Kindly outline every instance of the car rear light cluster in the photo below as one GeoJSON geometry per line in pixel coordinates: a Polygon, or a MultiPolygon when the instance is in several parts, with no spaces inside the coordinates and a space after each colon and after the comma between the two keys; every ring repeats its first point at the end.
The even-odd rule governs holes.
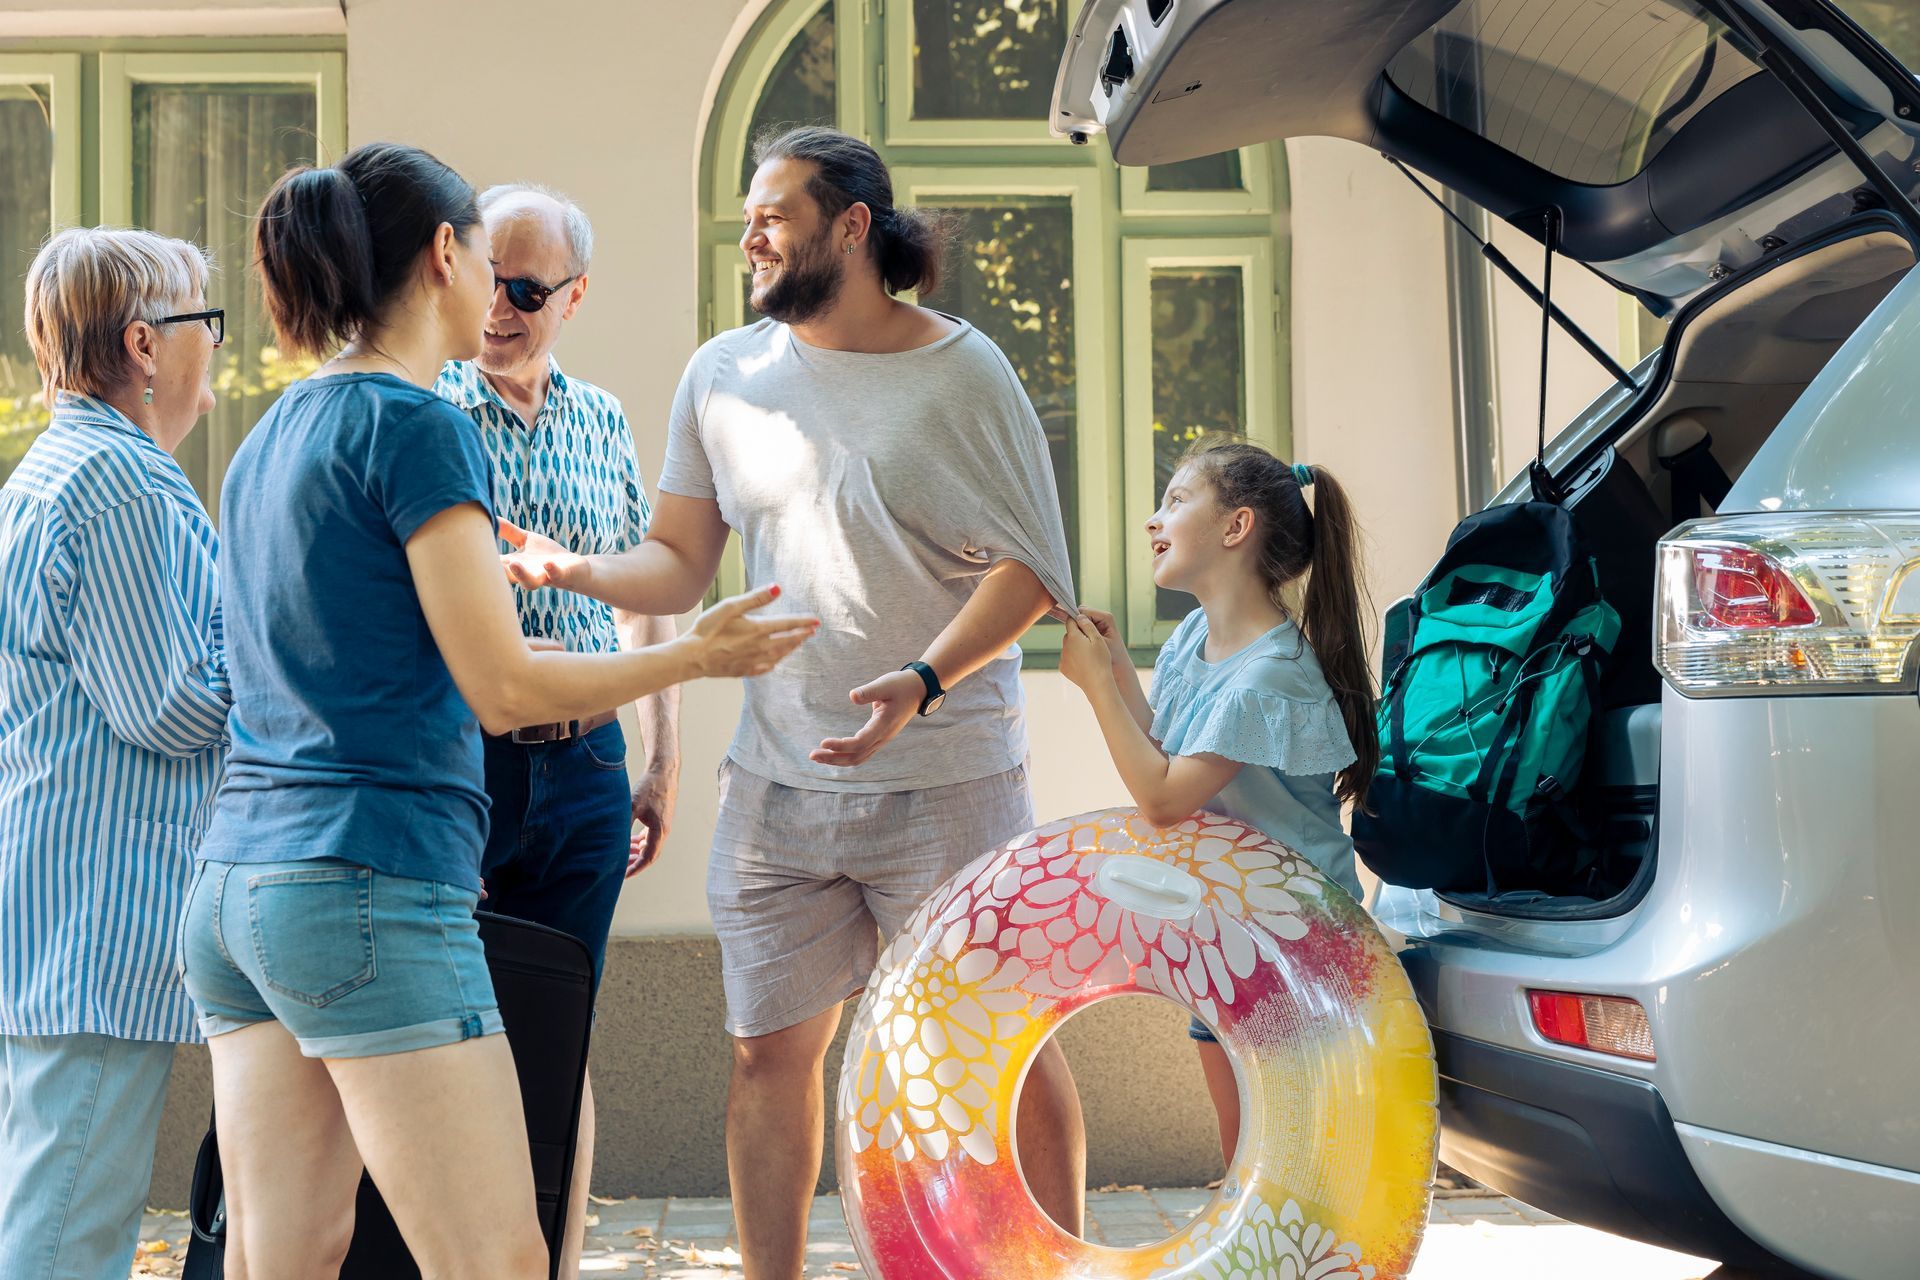
{"type": "Polygon", "coordinates": [[[1692,522],[1662,541],[1659,554],[1656,659],[1663,674],[1680,692],[1692,695],[1794,691],[1833,693],[1898,691],[1913,688],[1915,640],[1920,637],[1920,512],[1849,515],[1808,514],[1741,516],[1692,522]]]}
{"type": "Polygon", "coordinates": [[[1630,998],[1549,991],[1529,990],[1527,994],[1534,1027],[1545,1040],[1601,1053],[1647,1061],[1656,1060],[1651,1031],[1644,1007],[1630,998]]]}

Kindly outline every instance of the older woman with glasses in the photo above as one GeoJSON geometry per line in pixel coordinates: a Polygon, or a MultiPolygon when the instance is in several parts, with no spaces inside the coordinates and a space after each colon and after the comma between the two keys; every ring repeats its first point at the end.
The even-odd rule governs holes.
{"type": "Polygon", "coordinates": [[[125,1280],[131,1265],[174,1046],[197,1036],[178,968],[178,923],[221,764],[230,698],[215,577],[216,533],[173,453],[214,402],[207,370],[222,336],[222,312],[206,309],[207,259],[197,246],[141,231],[75,228],[51,238],[32,263],[25,286],[28,335],[53,413],[51,423],[0,490],[0,981],[0,1271],[10,1280],[125,1280]]]}

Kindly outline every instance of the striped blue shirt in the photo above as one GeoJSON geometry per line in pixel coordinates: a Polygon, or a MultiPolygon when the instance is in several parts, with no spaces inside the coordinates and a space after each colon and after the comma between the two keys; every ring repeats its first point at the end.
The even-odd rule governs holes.
{"type": "Polygon", "coordinates": [[[176,963],[179,919],[221,764],[230,694],[222,640],[213,525],[177,462],[127,418],[98,400],[61,393],[51,423],[0,490],[0,861],[0,1035],[104,1034],[140,1040],[187,1041],[198,1037],[176,963]]]}
{"type": "MultiPolygon", "coordinates": [[[[478,427],[489,459],[497,514],[522,528],[542,534],[581,554],[617,554],[642,542],[651,517],[633,437],[619,399],[584,380],[566,377],[549,355],[550,391],[531,428],[500,397],[474,362],[452,362],[444,367],[433,390],[469,415],[478,427]]],[[[557,640],[572,652],[611,653],[619,648],[612,607],[589,597],[551,588],[513,592],[525,635],[557,640]]]]}

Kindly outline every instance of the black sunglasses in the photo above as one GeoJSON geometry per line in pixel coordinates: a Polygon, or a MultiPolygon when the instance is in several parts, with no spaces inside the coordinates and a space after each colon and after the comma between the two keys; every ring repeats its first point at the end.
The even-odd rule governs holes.
{"type": "Polygon", "coordinates": [[[149,323],[157,325],[180,322],[201,321],[206,324],[213,337],[214,345],[219,347],[224,341],[224,308],[212,309],[163,317],[149,323]]]}
{"type": "Polygon", "coordinates": [[[495,287],[506,289],[508,300],[513,307],[522,312],[533,313],[543,310],[554,293],[572,282],[578,277],[569,277],[549,286],[531,277],[501,278],[495,275],[495,287]]]}

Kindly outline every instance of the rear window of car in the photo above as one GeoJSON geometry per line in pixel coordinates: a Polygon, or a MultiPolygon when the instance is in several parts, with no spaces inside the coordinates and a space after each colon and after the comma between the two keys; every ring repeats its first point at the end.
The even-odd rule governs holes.
{"type": "Polygon", "coordinates": [[[1466,0],[1394,57],[1386,72],[1394,86],[1422,105],[1561,178],[1592,185],[1610,185],[1633,178],[1709,102],[1761,69],[1728,41],[1726,27],[1686,0],[1466,0]]]}

